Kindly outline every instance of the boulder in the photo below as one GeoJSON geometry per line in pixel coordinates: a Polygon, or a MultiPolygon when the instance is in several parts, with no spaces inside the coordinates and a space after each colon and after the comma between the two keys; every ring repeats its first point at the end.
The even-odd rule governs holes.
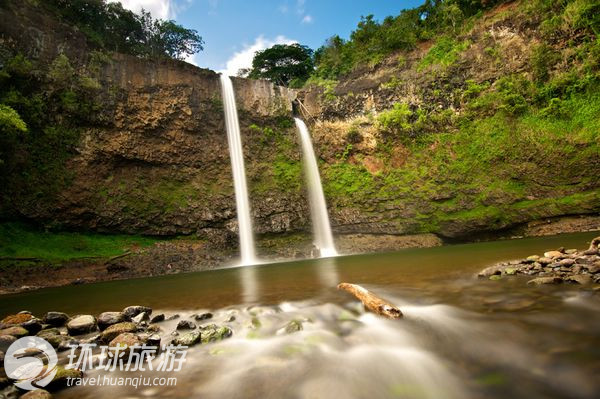
{"type": "Polygon", "coordinates": [[[13,326],[18,326],[22,324],[35,318],[34,317],[33,315],[29,313],[20,313],[15,315],[10,315],[6,317],[0,321],[0,328],[5,328],[13,326]]]}
{"type": "Polygon", "coordinates": [[[568,259],[564,259],[559,262],[558,262],[560,266],[564,266],[569,267],[576,263],[574,259],[566,258],[568,259]]]}
{"type": "Polygon", "coordinates": [[[136,346],[140,346],[145,343],[136,335],[130,332],[126,332],[118,335],[114,339],[110,341],[109,346],[112,347],[117,347],[130,348],[136,346]]]}
{"type": "Polygon", "coordinates": [[[60,327],[64,325],[68,321],[69,317],[66,313],[61,312],[57,312],[51,311],[46,314],[43,319],[45,323],[50,325],[54,327],[60,327]]]}
{"type": "Polygon", "coordinates": [[[563,280],[562,278],[554,276],[549,276],[551,277],[539,277],[528,281],[527,284],[532,285],[557,284],[560,284],[563,280]]]}
{"type": "Polygon", "coordinates": [[[16,337],[9,335],[0,335],[0,350],[4,352],[13,344],[17,339],[16,337]]]}
{"type": "Polygon", "coordinates": [[[35,318],[21,324],[21,327],[25,328],[29,333],[29,334],[33,335],[42,330],[43,326],[42,325],[42,321],[36,318],[35,318]]]}
{"type": "Polygon", "coordinates": [[[182,320],[178,322],[176,329],[179,330],[192,330],[196,328],[197,326],[192,322],[188,320],[182,320]]]}
{"type": "Polygon", "coordinates": [[[195,345],[201,341],[201,333],[198,329],[194,331],[186,332],[173,339],[172,344],[175,345],[187,346],[191,346],[195,345]]]}
{"type": "Polygon", "coordinates": [[[42,389],[38,389],[31,391],[24,394],[20,399],[51,399],[52,395],[47,391],[42,389]]]}
{"type": "Polygon", "coordinates": [[[232,335],[232,331],[229,327],[223,326],[220,327],[214,324],[213,324],[200,328],[201,334],[201,341],[203,344],[206,343],[219,341],[226,338],[230,337],[232,335]]]}
{"type": "Polygon", "coordinates": [[[79,335],[89,333],[95,331],[97,327],[96,320],[93,316],[89,315],[78,315],[69,320],[67,324],[67,329],[70,335],[79,335]]]}
{"type": "Polygon", "coordinates": [[[71,368],[66,368],[59,364],[56,368],[57,372],[52,380],[47,386],[46,388],[52,391],[67,387],[67,383],[68,379],[77,379],[83,377],[83,372],[77,369],[71,368]]]}
{"type": "Polygon", "coordinates": [[[132,333],[136,332],[138,327],[135,323],[131,322],[122,322],[110,326],[102,332],[101,337],[101,341],[106,342],[110,342],[120,335],[126,333],[132,333]]]}
{"type": "Polygon", "coordinates": [[[131,319],[131,321],[137,324],[139,324],[143,322],[146,322],[150,320],[149,314],[145,312],[143,312],[139,314],[131,319]]]}
{"type": "Polygon", "coordinates": [[[13,326],[15,327],[10,327],[0,330],[0,335],[9,335],[18,338],[23,337],[29,335],[29,333],[25,328],[18,326],[13,326]]]}
{"type": "Polygon", "coordinates": [[[97,320],[98,326],[101,331],[112,325],[123,322],[125,321],[125,317],[124,313],[120,312],[104,312],[99,315],[97,320]]]}
{"type": "Polygon", "coordinates": [[[587,285],[592,283],[593,282],[591,277],[592,276],[583,274],[579,274],[577,275],[573,275],[566,278],[565,281],[579,284],[583,285],[587,285]]]}
{"type": "Polygon", "coordinates": [[[558,251],[549,251],[544,253],[544,257],[553,259],[563,257],[564,255],[562,252],[558,251]]]}
{"type": "Polygon", "coordinates": [[[161,313],[162,314],[157,314],[149,321],[152,323],[156,323],[161,322],[165,320],[165,315],[161,313]]]}
{"type": "Polygon", "coordinates": [[[144,312],[148,314],[149,315],[151,315],[152,311],[152,309],[148,307],[136,305],[134,306],[129,306],[124,309],[123,312],[127,320],[131,320],[131,319],[139,314],[144,312]]]}
{"type": "Polygon", "coordinates": [[[195,315],[194,318],[197,321],[201,321],[211,319],[213,316],[213,314],[209,312],[198,315],[195,315]]]}

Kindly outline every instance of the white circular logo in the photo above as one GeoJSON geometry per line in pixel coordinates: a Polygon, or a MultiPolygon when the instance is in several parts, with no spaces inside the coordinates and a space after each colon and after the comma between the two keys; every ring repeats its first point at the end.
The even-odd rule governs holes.
{"type": "Polygon", "coordinates": [[[51,382],[57,372],[57,355],[53,347],[44,339],[37,337],[25,337],[17,340],[9,347],[5,355],[4,365],[6,374],[10,379],[15,380],[14,384],[19,388],[26,390],[34,390],[45,386],[51,382]]]}

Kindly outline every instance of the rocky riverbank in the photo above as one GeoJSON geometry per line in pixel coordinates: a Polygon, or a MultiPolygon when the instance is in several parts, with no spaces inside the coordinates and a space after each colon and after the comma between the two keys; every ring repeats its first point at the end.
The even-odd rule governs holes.
{"type": "MultiPolygon", "coordinates": [[[[82,344],[96,344],[92,362],[95,367],[100,361],[100,346],[106,346],[110,348],[120,347],[127,351],[138,351],[142,345],[157,348],[158,353],[168,345],[178,345],[188,347],[216,342],[231,337],[233,333],[232,329],[223,322],[236,320],[234,316],[226,320],[213,321],[213,313],[207,312],[188,315],[184,318],[178,314],[154,314],[151,308],[144,306],[129,306],[120,311],[109,311],[94,315],[70,315],[54,311],[46,313],[43,317],[37,317],[26,311],[4,317],[0,324],[0,398],[51,398],[51,392],[66,388],[68,379],[77,379],[84,376],[84,372],[77,368],[67,368],[68,362],[64,355],[73,348],[77,348],[75,353],[80,354],[82,344]],[[20,338],[29,336],[41,338],[48,342],[58,354],[59,361],[56,367],[57,372],[44,390],[33,391],[26,393],[15,386],[4,370],[4,355],[8,348],[20,338]]],[[[38,351],[33,356],[42,356],[44,352],[38,351]]]]}
{"type": "Polygon", "coordinates": [[[499,263],[483,270],[477,275],[481,278],[486,278],[492,280],[499,280],[506,277],[522,275],[534,277],[526,283],[530,285],[573,283],[581,285],[600,284],[600,236],[591,241],[590,248],[584,251],[579,251],[575,249],[566,249],[562,247],[551,251],[546,252],[542,255],[533,255],[523,259],[499,263]]]}

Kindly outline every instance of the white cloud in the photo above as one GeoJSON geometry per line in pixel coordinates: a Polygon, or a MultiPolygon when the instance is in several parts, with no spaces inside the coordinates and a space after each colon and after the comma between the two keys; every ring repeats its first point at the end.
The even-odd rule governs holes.
{"type": "Polygon", "coordinates": [[[265,38],[262,34],[256,38],[253,44],[244,46],[243,50],[234,53],[232,57],[226,62],[226,69],[217,72],[223,73],[229,76],[235,76],[239,70],[239,69],[251,67],[255,52],[266,49],[276,44],[290,44],[297,43],[297,41],[289,39],[281,35],[272,40],[265,38]]]}
{"type": "Polygon", "coordinates": [[[107,0],[110,2],[115,2],[120,1],[124,8],[128,9],[136,13],[139,13],[143,7],[143,9],[150,12],[154,18],[166,19],[175,18],[175,9],[176,7],[173,0],[107,0]]]}
{"type": "Polygon", "coordinates": [[[307,14],[308,15],[305,15],[301,21],[301,23],[305,24],[309,24],[313,22],[313,20],[312,16],[307,14]]]}

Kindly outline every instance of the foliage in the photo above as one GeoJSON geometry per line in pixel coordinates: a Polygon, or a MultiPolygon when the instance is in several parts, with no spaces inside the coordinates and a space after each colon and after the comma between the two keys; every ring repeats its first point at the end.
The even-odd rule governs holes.
{"type": "Polygon", "coordinates": [[[104,0],[48,0],[46,4],[66,21],[78,27],[87,37],[90,42],[103,49],[145,57],[168,57],[182,60],[187,56],[203,50],[203,39],[194,29],[187,29],[170,20],[153,19],[149,12],[142,11],[139,15],[123,8],[120,2],[108,2],[104,0]]]}
{"type": "Polygon", "coordinates": [[[405,10],[395,17],[386,17],[382,23],[377,21],[370,15],[362,18],[348,40],[335,36],[328,39],[324,45],[315,51],[316,76],[327,79],[335,79],[350,72],[355,68],[362,65],[375,66],[386,57],[394,52],[411,50],[420,42],[445,34],[453,34],[457,33],[464,20],[484,10],[492,7],[507,0],[427,0],[424,4],[416,8],[405,10]]]}
{"type": "Polygon", "coordinates": [[[533,72],[534,79],[539,82],[545,81],[550,77],[549,71],[559,60],[559,54],[556,53],[553,48],[545,43],[543,43],[533,48],[531,56],[531,65],[533,72]]]}
{"type": "Polygon", "coordinates": [[[438,64],[444,66],[448,66],[453,64],[458,60],[460,53],[468,48],[472,44],[468,41],[459,42],[448,37],[443,37],[437,41],[435,45],[431,48],[425,57],[421,61],[418,69],[423,70],[425,67],[438,64]]]}
{"type": "Polygon", "coordinates": [[[313,70],[314,66],[312,57],[313,53],[311,49],[297,43],[289,45],[283,44],[278,44],[264,50],[256,52],[252,64],[252,68],[249,73],[248,77],[256,79],[266,79],[272,82],[280,85],[287,86],[292,82],[295,87],[301,86],[309,77],[313,70]]]}
{"type": "Polygon", "coordinates": [[[0,257],[32,257],[48,261],[64,261],[81,258],[92,257],[108,257],[123,254],[129,247],[145,247],[153,244],[158,240],[148,237],[125,235],[108,235],[88,233],[62,232],[50,232],[31,227],[20,223],[1,223],[0,228],[0,257]]]}
{"type": "Polygon", "coordinates": [[[409,130],[411,127],[409,119],[413,114],[408,105],[403,103],[395,103],[392,109],[380,113],[377,118],[377,124],[382,129],[391,132],[396,132],[409,130]]]}

